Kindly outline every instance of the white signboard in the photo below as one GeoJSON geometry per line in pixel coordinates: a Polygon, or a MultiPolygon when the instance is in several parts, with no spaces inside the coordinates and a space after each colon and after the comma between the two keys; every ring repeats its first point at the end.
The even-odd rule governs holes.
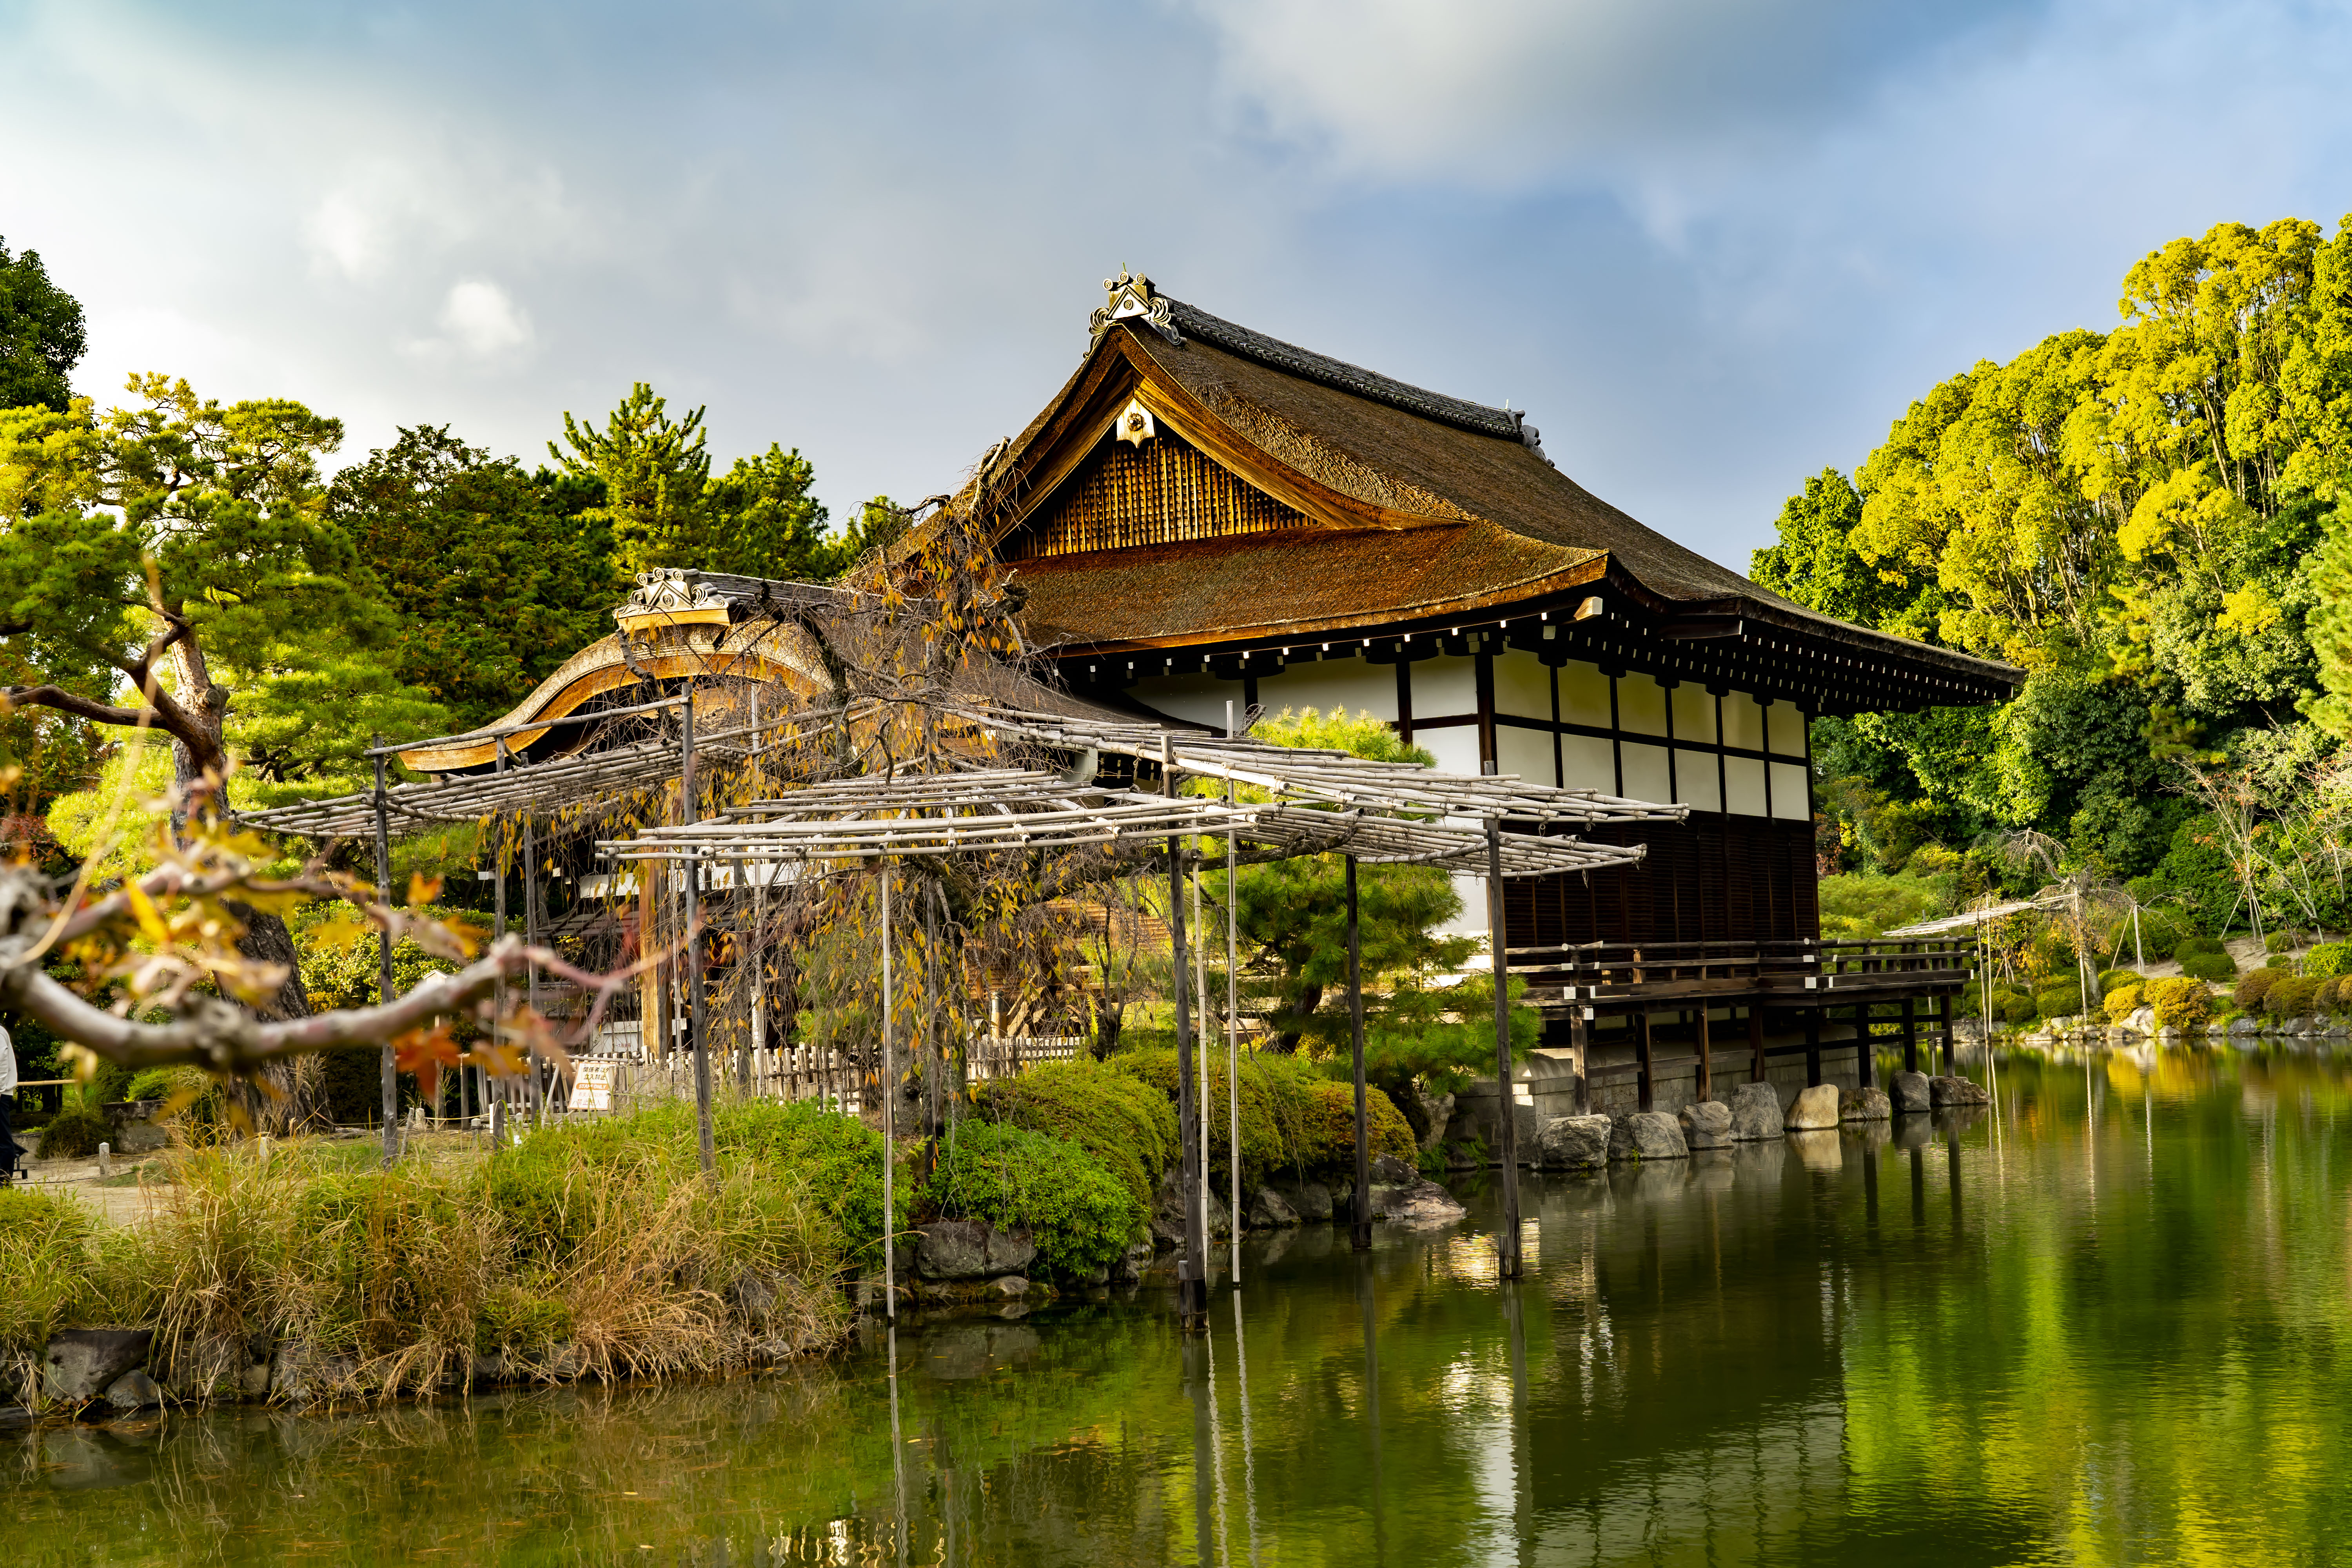
{"type": "Polygon", "coordinates": [[[608,1059],[582,1061],[575,1064],[575,1075],[568,1104],[571,1110],[610,1111],[617,1063],[608,1059]]]}

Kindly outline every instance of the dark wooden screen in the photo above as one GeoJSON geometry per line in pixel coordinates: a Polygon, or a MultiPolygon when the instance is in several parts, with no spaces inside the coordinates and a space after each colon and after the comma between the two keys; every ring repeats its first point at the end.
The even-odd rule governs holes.
{"type": "Polygon", "coordinates": [[[1193,447],[1165,429],[1139,447],[1112,439],[1045,509],[1004,541],[1003,554],[1006,560],[1021,560],[1260,532],[1305,525],[1306,519],[1296,510],[1245,484],[1193,447]]]}
{"type": "Polygon", "coordinates": [[[1504,897],[1511,946],[1526,947],[1595,942],[1762,941],[1818,937],[1819,917],[1812,827],[1810,823],[1695,814],[1687,823],[1602,827],[1587,836],[1594,841],[1647,844],[1648,853],[1641,866],[1625,869],[1506,881],[1504,897]]]}

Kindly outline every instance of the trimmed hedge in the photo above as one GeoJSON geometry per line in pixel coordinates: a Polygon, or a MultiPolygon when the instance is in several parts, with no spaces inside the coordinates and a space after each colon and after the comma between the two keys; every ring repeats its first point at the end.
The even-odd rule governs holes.
{"type": "Polygon", "coordinates": [[[2232,991],[2232,1001],[2239,1008],[2251,1011],[2260,1008],[2272,987],[2279,981],[2287,977],[2285,970],[2265,966],[2252,971],[2238,978],[2232,991]]]}
{"type": "Polygon", "coordinates": [[[2107,993],[2104,1004],[2105,1012],[2112,1024],[2121,1024],[2143,1005],[2145,991],[2140,984],[2133,984],[2119,987],[2107,993]]]}
{"type": "Polygon", "coordinates": [[[1125,1184],[1074,1142],[1008,1124],[967,1120],[950,1136],[924,1195],[946,1217],[984,1220],[999,1230],[1029,1232],[1045,1273],[1063,1279],[1083,1278],[1114,1262],[1141,1229],[1148,1210],[1125,1184]]]}
{"type": "Polygon", "coordinates": [[[2306,1016],[2315,1011],[2315,1001],[2321,983],[2316,979],[2289,976],[2279,980],[2273,984],[2263,1000],[2265,1008],[2273,1017],[2287,1018],[2306,1016]]]}
{"type": "MultiPolygon", "coordinates": [[[[1311,1062],[1295,1056],[1253,1051],[1243,1058],[1241,1082],[1242,1160],[1245,1185],[1275,1176],[1310,1177],[1352,1169],[1354,1154],[1352,1086],[1328,1078],[1311,1062]]],[[[1368,1085],[1367,1115],[1373,1157],[1391,1153],[1411,1164],[1417,1162],[1418,1146],[1409,1124],[1382,1090],[1368,1085]]],[[[1176,1090],[1176,1060],[1173,1049],[1120,1052],[1106,1065],[1157,1087],[1172,1103],[1176,1090]]],[[[1212,1058],[1210,1136],[1212,1173],[1225,1170],[1230,1159],[1226,1089],[1222,1054],[1212,1058]]]]}
{"type": "Polygon", "coordinates": [[[1036,1065],[1014,1078],[992,1079],[975,1088],[971,1094],[982,1118],[1069,1140],[1082,1148],[1129,1188],[1139,1204],[1149,1206],[1160,1178],[1179,1152],[1175,1111],[1170,1097],[1129,1073],[1115,1071],[1089,1059],[1036,1065]]]}
{"type": "Polygon", "coordinates": [[[2170,978],[2149,981],[2144,988],[2147,1003],[2153,1009],[2158,1027],[2174,1027],[2189,1030],[2200,1030],[2212,1020],[2210,996],[2202,982],[2185,978],[2170,978]]]}
{"type": "Polygon", "coordinates": [[[85,1159],[96,1156],[100,1142],[110,1141],[112,1135],[110,1124],[102,1113],[87,1103],[76,1102],[69,1104],[42,1128],[37,1146],[37,1157],[44,1159],[85,1159]]]}
{"type": "Polygon", "coordinates": [[[2305,954],[2302,966],[2304,974],[2318,979],[2352,974],[2352,942],[2339,942],[2315,944],[2305,954]]]}
{"type": "Polygon", "coordinates": [[[2143,976],[2136,971],[2126,968],[2117,968],[2104,972],[2097,978],[2100,994],[2104,996],[2126,987],[2136,986],[2141,984],[2143,976]]]}
{"type": "Polygon", "coordinates": [[[2236,964],[2225,951],[2200,951],[2184,954],[2179,961],[2185,975],[2217,984],[2225,984],[2237,978],[2239,972],[2236,964]]]}

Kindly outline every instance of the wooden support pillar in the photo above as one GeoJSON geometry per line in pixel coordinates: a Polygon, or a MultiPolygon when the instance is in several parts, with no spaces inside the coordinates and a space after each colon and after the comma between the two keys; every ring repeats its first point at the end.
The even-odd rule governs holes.
{"type": "Polygon", "coordinates": [[[1821,1043],[1821,1035],[1823,1009],[1818,1006],[1810,1006],[1805,1011],[1804,1021],[1806,1069],[1808,1088],[1818,1086],[1822,1082],[1821,1043]]]}
{"type": "Polygon", "coordinates": [[[1955,1010],[1953,994],[1947,993],[1938,998],[1939,1021],[1942,1041],[1944,1070],[1947,1076],[1956,1075],[1955,1048],[1955,1010]]]}
{"type": "Polygon", "coordinates": [[[1703,1101],[1712,1099],[1711,1072],[1711,1044],[1709,1027],[1709,1010],[1702,1002],[1696,1014],[1697,1056],[1696,1098],[1703,1101]]]}
{"type": "Polygon", "coordinates": [[[1643,1112],[1654,1110],[1653,1054],[1652,1014],[1645,1007],[1639,1010],[1637,1016],[1638,1091],[1637,1109],[1643,1112]]]}
{"type": "MultiPolygon", "coordinates": [[[[1352,1250],[1368,1252],[1371,1246],[1365,1043],[1360,941],[1358,870],[1356,856],[1344,857],[1347,918],[1348,982],[1351,1030],[1354,1128],[1354,1185],[1350,1207],[1352,1250]]],[[[1512,1110],[1510,1080],[1507,1072],[1499,1085],[1501,1113],[1506,1128],[1512,1110]]]]}
{"type": "Polygon", "coordinates": [[[1918,1069],[1916,1006],[1914,998],[1905,997],[1901,1005],[1901,1024],[1906,1071],[1916,1073],[1918,1069]]]}
{"type": "Polygon", "coordinates": [[[1515,1076],[1509,1026],[1507,914],[1502,875],[1499,819],[1489,817],[1486,824],[1490,940],[1501,1117],[1500,1134],[1502,1216],[1497,1240],[1497,1271],[1503,1279],[1516,1279],[1521,1274],[1521,1217],[1518,1189],[1515,1076]]]}
{"type": "Polygon", "coordinates": [[[1591,1026],[1580,1006],[1570,1016],[1570,1039],[1573,1065],[1578,1078],[1577,1106],[1579,1114],[1590,1114],[1593,1110],[1590,1079],[1591,1026]]]}
{"type": "Polygon", "coordinates": [[[1855,1025],[1857,1087],[1863,1089],[1873,1088],[1874,1078],[1874,1048],[1871,1032],[1870,1004],[1864,1003],[1857,1005],[1855,1012],[1855,1025]]]}
{"type": "Polygon", "coordinates": [[[1764,1037],[1765,1018],[1763,1002],[1760,996],[1750,1001],[1748,1012],[1748,1034],[1751,1058],[1750,1081],[1762,1082],[1767,1079],[1767,1060],[1764,1037]]]}

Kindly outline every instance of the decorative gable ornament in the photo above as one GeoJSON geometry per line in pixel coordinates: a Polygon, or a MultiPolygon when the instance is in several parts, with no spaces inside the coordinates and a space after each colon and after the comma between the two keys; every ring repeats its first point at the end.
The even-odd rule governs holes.
{"type": "Polygon", "coordinates": [[[1156,424],[1150,411],[1138,399],[1131,399],[1117,418],[1114,430],[1118,440],[1140,447],[1156,436],[1156,424]]]}
{"type": "Polygon", "coordinates": [[[728,625],[730,618],[728,605],[697,571],[679,568],[658,568],[637,574],[637,586],[613,615],[625,634],[684,625],[728,625]]]}
{"type": "Polygon", "coordinates": [[[1170,300],[1157,293],[1148,275],[1131,275],[1123,265],[1118,278],[1103,280],[1108,298],[1106,305],[1096,310],[1090,317],[1090,343],[1118,320],[1136,319],[1155,331],[1174,345],[1181,346],[1185,341],[1174,322],[1170,300]]]}

